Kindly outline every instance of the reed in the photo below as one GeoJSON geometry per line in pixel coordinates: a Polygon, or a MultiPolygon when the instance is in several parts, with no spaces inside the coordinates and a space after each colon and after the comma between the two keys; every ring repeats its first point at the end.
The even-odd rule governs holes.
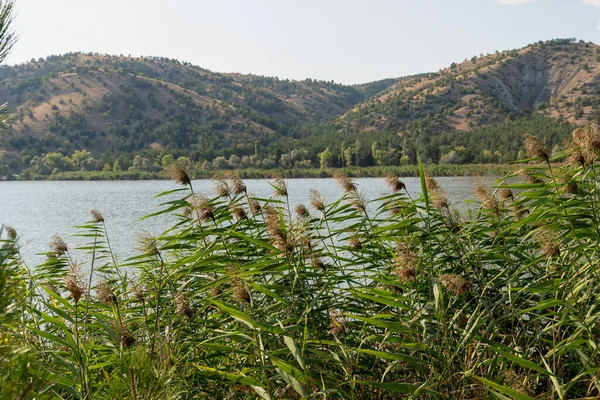
{"type": "Polygon", "coordinates": [[[173,180],[184,186],[179,199],[166,202],[158,214],[173,213],[177,224],[156,238],[147,238],[138,255],[120,264],[112,254],[104,225],[111,223],[95,211],[79,233],[89,238],[88,260],[71,261],[66,241],[54,237],[46,262],[28,270],[19,260],[16,233],[5,229],[0,241],[0,337],[0,398],[96,398],[169,399],[174,398],[353,399],[440,398],[592,398],[600,396],[600,325],[598,264],[600,257],[600,199],[595,162],[598,150],[597,127],[574,131],[574,144],[552,159],[538,139],[525,140],[530,157],[490,188],[479,182],[474,189],[477,206],[460,215],[453,209],[439,183],[419,167],[424,192],[411,198],[397,175],[385,175],[390,192],[377,199],[366,200],[351,177],[338,175],[341,199],[327,204],[317,192],[310,193],[310,211],[304,204],[290,210],[287,184],[280,177],[273,182],[273,199],[253,198],[240,178],[232,175],[216,178],[216,197],[195,194],[185,170],[170,170],[173,180]],[[94,262],[93,276],[75,273],[74,264],[89,272],[94,262]],[[83,339],[78,326],[84,325],[83,339]]]}

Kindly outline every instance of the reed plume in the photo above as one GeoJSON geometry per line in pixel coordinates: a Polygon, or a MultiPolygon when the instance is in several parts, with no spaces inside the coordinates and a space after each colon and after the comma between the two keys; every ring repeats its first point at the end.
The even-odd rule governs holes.
{"type": "Polygon", "coordinates": [[[256,215],[261,213],[262,211],[262,207],[259,201],[255,199],[250,199],[249,201],[250,207],[253,213],[256,214],[256,215]]]}
{"type": "Polygon", "coordinates": [[[145,255],[149,256],[161,254],[158,248],[158,242],[154,237],[147,233],[139,234],[139,241],[141,246],[141,250],[145,255]]]}
{"type": "Polygon", "coordinates": [[[344,322],[342,313],[332,308],[329,309],[330,323],[328,327],[328,332],[337,337],[343,335],[346,331],[346,327],[344,322]]]}
{"type": "Polygon", "coordinates": [[[240,179],[239,175],[235,175],[231,174],[229,179],[230,181],[230,186],[236,196],[237,195],[244,193],[244,195],[247,191],[247,188],[245,184],[241,178],[240,179]]]}
{"type": "Polygon", "coordinates": [[[230,211],[235,220],[240,221],[247,218],[247,216],[246,212],[242,206],[238,204],[231,204],[230,207],[230,211]]]}
{"type": "Polygon", "coordinates": [[[548,151],[545,146],[537,137],[529,135],[525,138],[524,145],[526,151],[531,158],[538,158],[543,160],[547,162],[549,159],[548,151]]]}
{"type": "Polygon", "coordinates": [[[282,229],[281,223],[280,216],[277,212],[270,210],[266,218],[266,228],[271,244],[276,248],[282,252],[287,254],[291,253],[294,247],[293,241],[290,235],[282,229]]]}
{"type": "Polygon", "coordinates": [[[97,210],[96,209],[92,209],[90,212],[94,221],[97,222],[104,222],[104,218],[102,214],[97,210]]]}
{"type": "Polygon", "coordinates": [[[300,218],[307,218],[309,217],[309,213],[307,208],[302,204],[298,204],[297,206],[296,204],[295,211],[296,215],[300,218]]]}
{"type": "Polygon", "coordinates": [[[385,180],[386,184],[392,191],[394,193],[400,192],[402,190],[406,189],[405,183],[401,181],[397,175],[393,174],[388,174],[385,176],[385,180]]]}
{"type": "Polygon", "coordinates": [[[215,209],[211,201],[208,197],[201,195],[202,196],[197,196],[193,198],[192,202],[192,206],[196,212],[199,219],[203,222],[214,219],[214,215],[215,209]]]}
{"type": "Polygon", "coordinates": [[[75,264],[70,266],[69,271],[65,278],[65,286],[67,290],[76,303],[78,303],[81,297],[85,293],[84,286],[81,281],[79,271],[79,267],[75,264]]]}
{"type": "Polygon", "coordinates": [[[591,124],[586,126],[575,129],[572,133],[572,137],[574,142],[579,146],[586,151],[594,152],[595,151],[600,150],[600,133],[599,128],[597,124],[591,124]]]}
{"type": "Polygon", "coordinates": [[[120,342],[123,347],[130,347],[134,345],[136,343],[136,339],[134,337],[131,333],[128,327],[124,324],[120,324],[119,329],[119,336],[120,342]]]}
{"type": "Polygon", "coordinates": [[[342,190],[348,194],[349,194],[353,193],[357,191],[357,186],[355,182],[350,178],[348,176],[336,173],[335,174],[334,172],[333,177],[335,181],[342,190]]]}
{"type": "Polygon", "coordinates": [[[215,189],[217,196],[221,197],[222,198],[227,198],[231,196],[231,189],[227,181],[224,177],[220,176],[213,176],[212,181],[213,179],[215,189]]]}
{"type": "Polygon", "coordinates": [[[503,202],[507,200],[515,198],[514,197],[512,190],[507,188],[501,188],[499,192],[499,199],[502,203],[503,202]]]}
{"type": "Polygon", "coordinates": [[[280,177],[275,177],[273,180],[272,185],[274,189],[274,192],[275,196],[283,197],[287,197],[288,195],[288,190],[287,185],[284,179],[280,177]]]}
{"type": "Polygon", "coordinates": [[[319,211],[324,212],[326,207],[324,198],[323,197],[319,192],[313,189],[310,189],[309,200],[310,203],[313,208],[319,211]]]}
{"type": "Polygon", "coordinates": [[[176,163],[173,163],[166,167],[166,171],[170,179],[176,183],[182,185],[187,186],[191,184],[191,180],[184,168],[176,163]]]}
{"type": "Polygon", "coordinates": [[[17,237],[17,232],[14,228],[10,226],[6,226],[5,229],[7,233],[7,238],[8,236],[9,240],[15,240],[17,237]]]}
{"type": "Polygon", "coordinates": [[[101,302],[107,305],[117,304],[117,297],[111,287],[108,283],[104,281],[97,285],[96,290],[96,298],[101,302]]]}
{"type": "Polygon", "coordinates": [[[359,236],[357,234],[353,234],[348,238],[348,242],[350,247],[355,250],[359,250],[363,248],[362,243],[359,236]]]}
{"type": "Polygon", "coordinates": [[[176,313],[185,316],[190,320],[193,318],[196,312],[190,304],[187,298],[180,292],[176,295],[176,313]]]}
{"type": "Polygon", "coordinates": [[[449,203],[447,194],[442,188],[436,179],[431,176],[430,174],[426,173],[425,176],[426,188],[429,192],[431,201],[434,206],[439,209],[449,209],[449,203]]]}
{"type": "Polygon", "coordinates": [[[52,253],[57,257],[59,257],[68,252],[68,247],[64,240],[58,235],[54,235],[49,243],[49,245],[51,252],[52,253]]]}
{"type": "Polygon", "coordinates": [[[438,280],[448,291],[450,293],[456,296],[464,295],[469,291],[471,286],[470,282],[463,277],[459,275],[455,274],[443,274],[438,280]]]}
{"type": "Polygon", "coordinates": [[[239,279],[235,279],[233,288],[232,293],[233,299],[239,302],[241,302],[250,303],[251,299],[250,294],[247,289],[243,281],[239,279]]]}
{"type": "Polygon", "coordinates": [[[475,184],[474,189],[474,193],[480,202],[483,209],[498,211],[499,207],[498,200],[494,196],[490,194],[484,181],[480,180],[475,184]]]}
{"type": "Polygon", "coordinates": [[[416,270],[419,260],[418,256],[414,251],[412,242],[407,239],[401,239],[396,242],[395,249],[395,272],[399,280],[406,283],[414,281],[416,277],[416,270]]]}

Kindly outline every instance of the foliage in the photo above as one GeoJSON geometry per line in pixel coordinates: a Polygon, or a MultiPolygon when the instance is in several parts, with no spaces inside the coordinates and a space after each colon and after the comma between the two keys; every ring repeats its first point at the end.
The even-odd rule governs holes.
{"type": "MultiPolygon", "coordinates": [[[[12,342],[22,343],[35,352],[35,357],[15,359],[13,368],[4,369],[2,389],[10,393],[27,388],[23,397],[98,398],[347,398],[351,399],[434,398],[579,398],[600,396],[596,375],[600,364],[599,344],[598,213],[597,155],[600,132],[595,126],[575,130],[569,149],[552,158],[540,140],[529,136],[524,143],[530,157],[491,191],[481,183],[473,190],[478,199],[461,215],[449,206],[443,188],[420,167],[422,194],[414,198],[396,176],[386,177],[391,192],[378,199],[367,200],[349,177],[336,176],[344,196],[329,204],[316,192],[311,193],[309,209],[301,204],[291,211],[284,179],[273,180],[274,199],[255,199],[238,176],[230,175],[215,179],[216,197],[209,198],[196,194],[184,169],[171,165],[169,176],[186,187],[162,194],[178,194],[178,199],[166,201],[157,215],[172,214],[178,221],[158,238],[144,237],[138,255],[121,264],[112,255],[103,217],[97,210],[80,229],[87,242],[88,260],[72,261],[68,246],[60,237],[53,238],[47,261],[27,274],[13,274],[9,282],[28,288],[21,314],[6,325],[12,342]],[[18,384],[24,361],[32,378],[18,384]]],[[[19,258],[12,249],[0,265],[5,272],[19,258]]]]}

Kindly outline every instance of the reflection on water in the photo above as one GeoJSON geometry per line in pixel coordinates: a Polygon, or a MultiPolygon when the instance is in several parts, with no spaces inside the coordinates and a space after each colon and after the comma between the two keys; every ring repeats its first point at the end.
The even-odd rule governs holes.
{"type": "MultiPolygon", "coordinates": [[[[137,248],[138,234],[142,231],[156,236],[169,227],[173,220],[164,216],[139,221],[141,217],[160,210],[160,203],[183,195],[179,194],[159,198],[153,197],[159,193],[179,187],[170,181],[124,181],[28,182],[0,182],[0,223],[14,227],[19,234],[19,241],[24,259],[30,265],[35,265],[45,258],[37,254],[48,251],[47,243],[55,233],[63,237],[72,249],[85,241],[81,238],[75,237],[76,227],[91,219],[89,211],[96,208],[104,215],[108,232],[113,248],[121,260],[128,258],[137,248]]],[[[332,179],[291,179],[287,181],[291,208],[300,203],[307,203],[310,189],[318,190],[328,202],[338,199],[343,194],[332,179]]],[[[442,177],[437,179],[447,192],[451,201],[454,205],[472,197],[473,177],[442,177]]],[[[382,178],[360,178],[355,181],[369,200],[390,192],[382,178]]],[[[248,191],[256,197],[267,198],[272,196],[273,190],[267,180],[245,180],[248,191]]],[[[198,180],[193,182],[194,191],[212,196],[214,192],[211,180],[198,180]]],[[[409,192],[417,197],[420,192],[419,178],[403,178],[409,192]]]]}

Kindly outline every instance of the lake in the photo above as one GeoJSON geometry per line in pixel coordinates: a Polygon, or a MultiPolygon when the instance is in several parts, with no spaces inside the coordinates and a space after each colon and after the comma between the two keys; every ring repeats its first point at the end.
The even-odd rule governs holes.
{"type": "MultiPolygon", "coordinates": [[[[0,182],[0,224],[9,225],[17,229],[23,260],[31,266],[43,261],[45,256],[40,253],[48,252],[48,243],[55,233],[63,237],[71,249],[82,243],[83,239],[73,236],[76,232],[75,226],[90,220],[90,209],[97,209],[103,214],[111,243],[121,261],[135,254],[139,233],[161,234],[174,221],[166,217],[152,218],[140,221],[141,217],[160,210],[160,204],[170,197],[155,198],[158,193],[182,187],[170,181],[152,181],[32,181],[0,182]]],[[[289,179],[287,182],[291,206],[301,203],[307,204],[310,188],[319,191],[328,202],[338,199],[343,193],[332,179],[289,179]]],[[[455,204],[473,198],[472,190],[475,179],[471,177],[441,177],[437,180],[448,193],[451,203],[455,204]]],[[[382,178],[360,178],[355,180],[369,200],[390,192],[382,178]]],[[[245,180],[249,192],[258,197],[272,197],[273,191],[267,180],[245,180]]],[[[214,183],[209,180],[194,180],[193,186],[196,193],[214,196],[214,183]]],[[[402,178],[409,192],[417,195],[421,192],[419,178],[402,178]]],[[[177,194],[169,198],[176,198],[182,194],[177,194]]]]}

